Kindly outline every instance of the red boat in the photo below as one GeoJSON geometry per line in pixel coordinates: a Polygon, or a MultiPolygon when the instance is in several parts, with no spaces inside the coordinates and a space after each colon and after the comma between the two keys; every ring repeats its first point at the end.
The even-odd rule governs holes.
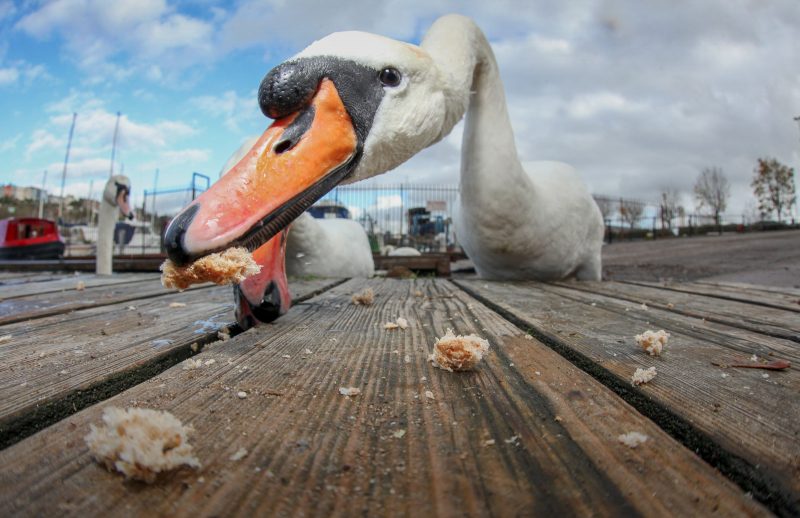
{"type": "Polygon", "coordinates": [[[58,231],[56,223],[50,220],[35,218],[7,218],[0,221],[0,259],[53,259],[61,257],[64,253],[65,245],[58,231]]]}

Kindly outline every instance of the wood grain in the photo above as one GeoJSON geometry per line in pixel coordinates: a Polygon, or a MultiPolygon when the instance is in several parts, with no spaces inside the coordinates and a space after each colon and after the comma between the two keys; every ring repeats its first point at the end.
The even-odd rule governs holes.
{"type": "MultiPolygon", "coordinates": [[[[538,283],[512,284],[470,280],[457,283],[495,306],[554,345],[576,353],[601,369],[599,376],[610,376],[609,383],[643,399],[645,407],[651,402],[684,420],[685,424],[737,458],[745,460],[743,465],[732,462],[729,467],[745,478],[760,480],[760,496],[797,510],[800,503],[800,400],[797,396],[800,385],[800,375],[796,369],[770,373],[754,369],[722,369],[711,364],[749,362],[753,353],[762,359],[783,358],[798,362],[800,354],[796,343],[659,309],[654,305],[647,308],[627,300],[639,297],[615,298],[618,290],[610,288],[608,296],[586,291],[538,283]],[[636,345],[634,337],[647,329],[664,329],[671,334],[666,352],[661,358],[650,357],[636,345]],[[658,374],[654,381],[637,389],[629,385],[634,369],[656,367],[658,374]]],[[[711,456],[718,455],[713,446],[709,450],[711,456]]],[[[696,438],[691,430],[687,437],[696,438]]]]}
{"type": "Polygon", "coordinates": [[[685,293],[648,286],[614,282],[573,282],[559,284],[571,289],[580,290],[606,295],[655,308],[671,311],[679,314],[724,324],[798,342],[800,342],[800,314],[794,312],[742,302],[704,296],[694,293],[685,293]]]}
{"type": "Polygon", "coordinates": [[[185,371],[179,365],[99,405],[93,406],[0,453],[0,499],[12,515],[31,516],[53,512],[83,515],[257,516],[262,515],[416,515],[469,516],[590,515],[764,515],[766,510],[596,381],[443,279],[351,281],[300,305],[272,325],[247,331],[228,341],[212,345],[196,357],[206,362],[200,369],[185,371]],[[107,405],[152,407],[169,410],[195,429],[192,441],[203,468],[168,474],[152,487],[127,482],[92,462],[82,439],[107,405]],[[489,339],[494,348],[476,372],[451,373],[433,368],[426,358],[432,344],[450,326],[460,333],[477,333],[489,339]],[[350,305],[350,295],[367,285],[376,290],[376,304],[367,307],[350,305]],[[637,430],[650,438],[635,450],[618,443],[618,435],[637,430]],[[386,331],[382,324],[403,315],[410,323],[408,330],[386,331]],[[339,387],[360,387],[362,395],[350,398],[339,395],[339,387]],[[242,447],[248,453],[236,462],[229,458],[242,447]]]}
{"type": "MultiPolygon", "coordinates": [[[[0,335],[7,337],[0,344],[0,446],[8,445],[52,422],[92,403],[110,396],[137,382],[147,378],[202,349],[204,344],[218,340],[218,330],[235,326],[231,287],[203,287],[180,293],[160,289],[160,295],[100,306],[0,327],[0,335]]],[[[342,281],[334,279],[291,280],[290,289],[295,300],[301,301],[342,281]]]]}
{"type": "Polygon", "coordinates": [[[89,289],[110,286],[150,281],[161,278],[159,274],[116,274],[112,276],[100,276],[93,274],[79,274],[61,274],[55,277],[44,277],[43,282],[27,282],[22,285],[4,284],[0,287],[0,300],[7,300],[50,293],[78,291],[80,283],[83,289],[89,289]]]}
{"type": "Polygon", "coordinates": [[[657,283],[633,281],[625,281],[629,284],[645,286],[722,299],[760,305],[767,307],[793,312],[800,313],[800,297],[776,292],[764,291],[753,285],[747,285],[743,287],[720,284],[693,282],[680,283],[676,282],[663,282],[657,283]]]}

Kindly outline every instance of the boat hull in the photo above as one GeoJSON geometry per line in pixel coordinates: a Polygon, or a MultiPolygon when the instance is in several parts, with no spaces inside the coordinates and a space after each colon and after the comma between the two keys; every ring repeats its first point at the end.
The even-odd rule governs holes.
{"type": "Polygon", "coordinates": [[[21,259],[56,259],[63,256],[65,247],[64,243],[60,241],[51,241],[48,242],[14,246],[4,246],[0,247],[0,260],[21,259]]]}

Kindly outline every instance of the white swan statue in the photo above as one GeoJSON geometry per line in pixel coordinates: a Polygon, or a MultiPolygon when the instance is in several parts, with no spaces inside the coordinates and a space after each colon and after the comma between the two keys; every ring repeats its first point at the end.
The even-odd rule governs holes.
{"type": "Polygon", "coordinates": [[[518,158],[500,76],[492,50],[481,30],[469,19],[455,14],[437,19],[419,47],[363,32],[344,32],[328,35],[269,72],[260,85],[258,96],[262,112],[276,120],[231,171],[173,219],[165,237],[169,257],[179,265],[234,245],[255,249],[283,229],[315,201],[338,184],[361,180],[386,172],[446,136],[466,113],[462,150],[459,240],[481,276],[502,279],[559,279],[571,276],[591,280],[600,280],[603,224],[599,209],[574,170],[563,163],[541,162],[523,165],[518,158]]]}
{"type": "Polygon", "coordinates": [[[131,186],[130,181],[126,175],[113,175],[106,183],[101,199],[98,216],[98,228],[96,246],[96,275],[111,275],[113,268],[114,229],[121,213],[125,218],[133,219],[133,214],[129,202],[129,197],[131,186]]]}

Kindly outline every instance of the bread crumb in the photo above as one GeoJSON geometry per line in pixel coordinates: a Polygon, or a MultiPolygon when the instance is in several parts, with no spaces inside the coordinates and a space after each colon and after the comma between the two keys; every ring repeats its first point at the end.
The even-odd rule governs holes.
{"type": "MultiPolygon", "coordinates": [[[[753,362],[758,362],[758,356],[755,354],[753,354],[750,359],[753,362]]],[[[2,341],[2,338],[4,337],[0,337],[0,341],[2,341]]]]}
{"type": "Polygon", "coordinates": [[[411,363],[411,359],[410,355],[405,355],[404,358],[404,363],[409,364],[411,363]]]}
{"type": "Polygon", "coordinates": [[[371,305],[374,301],[374,293],[371,288],[367,288],[359,292],[352,295],[351,300],[352,304],[357,305],[371,305]]]}
{"type": "Polygon", "coordinates": [[[556,415],[554,418],[555,421],[558,422],[563,422],[563,418],[559,415],[556,415]]]}
{"type": "Polygon", "coordinates": [[[238,461],[245,457],[248,453],[247,449],[243,447],[240,447],[234,454],[229,457],[230,462],[231,461],[238,461]]]}
{"type": "Polygon", "coordinates": [[[179,308],[186,307],[186,303],[174,302],[173,302],[169,304],[170,309],[171,308],[179,308]]]}
{"type": "Polygon", "coordinates": [[[418,290],[414,292],[414,297],[423,297],[424,295],[422,291],[418,290]]]}
{"type": "Polygon", "coordinates": [[[190,346],[191,351],[196,353],[198,351],[199,347],[198,343],[197,342],[193,342],[190,346]]]}
{"type": "Polygon", "coordinates": [[[641,307],[642,310],[649,310],[649,308],[646,303],[642,303],[640,307],[641,307]]]}
{"type": "Polygon", "coordinates": [[[178,418],[166,411],[136,408],[123,409],[115,407],[106,407],[102,417],[104,424],[100,426],[90,425],[90,433],[84,437],[92,455],[97,461],[102,463],[110,470],[114,469],[124,474],[126,478],[152,483],[159,473],[177,468],[183,465],[199,469],[200,463],[192,454],[192,447],[188,442],[187,437],[192,428],[184,426],[178,418]]]}
{"type": "Polygon", "coordinates": [[[205,256],[186,266],[178,266],[168,259],[159,267],[162,272],[161,282],[165,288],[172,288],[183,290],[194,284],[206,282],[212,282],[219,285],[239,283],[249,276],[259,273],[261,268],[253,259],[251,254],[244,247],[236,247],[205,256]]]}
{"type": "Polygon", "coordinates": [[[205,361],[204,364],[206,366],[212,365],[217,362],[216,361],[216,360],[212,358],[205,361]]]}
{"type": "Polygon", "coordinates": [[[473,369],[481,360],[484,354],[488,352],[490,345],[488,341],[473,334],[463,336],[454,334],[452,329],[448,329],[445,335],[437,340],[434,345],[434,350],[428,359],[437,367],[451,372],[456,371],[465,371],[473,369]]]}
{"type": "Polygon", "coordinates": [[[399,317],[398,317],[395,322],[402,329],[407,329],[408,327],[408,322],[405,318],[399,317]]]}
{"type": "Polygon", "coordinates": [[[675,307],[673,303],[668,303],[667,306],[667,308],[672,309],[675,307]]]}
{"type": "Polygon", "coordinates": [[[635,336],[635,339],[638,345],[652,356],[660,356],[664,347],[666,346],[670,334],[663,330],[655,331],[647,330],[643,333],[635,336]]]}
{"type": "Polygon", "coordinates": [[[357,388],[353,387],[340,387],[339,390],[340,394],[346,396],[357,396],[361,394],[361,390],[357,388]]]}
{"type": "Polygon", "coordinates": [[[11,334],[7,334],[7,335],[0,336],[0,343],[2,343],[11,340],[12,336],[11,334]]]}
{"type": "Polygon", "coordinates": [[[75,289],[78,291],[84,291],[85,289],[85,284],[83,281],[79,281],[76,285],[75,289]]]}
{"type": "Polygon", "coordinates": [[[400,429],[392,433],[394,438],[400,439],[401,438],[406,434],[406,430],[404,429],[400,429]]]}
{"type": "Polygon", "coordinates": [[[224,341],[230,340],[230,336],[229,332],[227,328],[222,328],[224,329],[219,330],[217,334],[219,340],[224,341]]]}
{"type": "Polygon", "coordinates": [[[182,370],[193,370],[202,367],[203,362],[200,360],[189,358],[183,362],[182,370]]]}
{"type": "Polygon", "coordinates": [[[243,391],[238,391],[237,393],[237,397],[240,399],[246,399],[248,395],[247,392],[243,391]]]}
{"type": "Polygon", "coordinates": [[[527,340],[533,340],[533,336],[529,334],[525,334],[524,337],[527,340]]]}
{"type": "Polygon", "coordinates": [[[657,373],[655,367],[651,367],[646,369],[637,368],[632,377],[632,385],[636,386],[647,383],[655,377],[657,373]]]}
{"type": "Polygon", "coordinates": [[[435,400],[434,394],[430,390],[426,390],[425,393],[426,398],[433,400],[435,400]]]}
{"type": "Polygon", "coordinates": [[[387,322],[385,323],[384,324],[384,329],[389,330],[393,330],[399,328],[399,326],[397,323],[393,322],[387,322]]]}
{"type": "Polygon", "coordinates": [[[496,441],[493,439],[487,439],[489,440],[484,440],[483,443],[484,446],[489,446],[494,445],[496,441]]]}
{"type": "Polygon", "coordinates": [[[639,432],[634,431],[619,435],[617,439],[621,443],[631,448],[635,448],[639,445],[647,441],[649,437],[639,432]]]}

